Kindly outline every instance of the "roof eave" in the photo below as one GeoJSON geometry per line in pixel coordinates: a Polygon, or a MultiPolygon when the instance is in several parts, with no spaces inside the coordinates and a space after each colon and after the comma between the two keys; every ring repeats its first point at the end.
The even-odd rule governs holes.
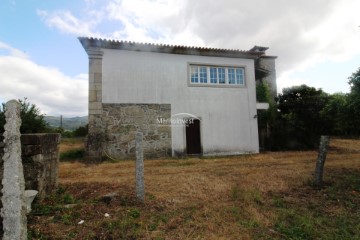
{"type": "Polygon", "coordinates": [[[224,49],[206,48],[196,47],[174,46],[169,45],[149,44],[131,42],[123,41],[105,40],[101,39],[84,37],[79,37],[78,39],[84,48],[86,52],[88,52],[94,49],[107,49],[126,50],[131,51],[152,52],[172,54],[194,55],[203,56],[223,57],[234,58],[239,58],[256,59],[263,55],[257,52],[248,51],[232,50],[224,49]]]}

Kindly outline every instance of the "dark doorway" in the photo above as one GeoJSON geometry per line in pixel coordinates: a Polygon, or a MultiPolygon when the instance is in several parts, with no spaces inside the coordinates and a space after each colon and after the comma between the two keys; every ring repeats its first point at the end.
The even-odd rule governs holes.
{"type": "Polygon", "coordinates": [[[200,120],[198,119],[190,119],[188,123],[186,125],[186,142],[187,154],[201,154],[201,148],[200,129],[200,120]]]}

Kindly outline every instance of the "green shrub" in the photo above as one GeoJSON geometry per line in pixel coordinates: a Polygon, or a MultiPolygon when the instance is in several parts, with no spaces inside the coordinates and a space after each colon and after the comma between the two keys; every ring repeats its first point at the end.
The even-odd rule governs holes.
{"type": "Polygon", "coordinates": [[[67,160],[82,159],[84,157],[85,151],[84,149],[72,149],[74,150],[70,150],[66,152],[61,153],[60,156],[60,160],[67,160]]]}

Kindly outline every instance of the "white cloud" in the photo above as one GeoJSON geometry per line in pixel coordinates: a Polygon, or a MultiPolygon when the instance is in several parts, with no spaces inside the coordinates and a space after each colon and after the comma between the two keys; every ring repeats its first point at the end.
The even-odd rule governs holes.
{"type": "Polygon", "coordinates": [[[319,43],[316,47],[316,51],[322,54],[323,58],[334,61],[343,61],[360,52],[360,32],[358,27],[360,23],[360,17],[357,10],[360,8],[360,1],[344,1],[337,3],[336,8],[332,13],[328,15],[327,19],[307,33],[308,38],[312,38],[317,39],[319,43]]]}
{"type": "Polygon", "coordinates": [[[92,0],[84,0],[87,6],[85,12],[80,14],[75,14],[68,11],[56,11],[51,13],[42,11],[38,12],[49,26],[70,34],[148,42],[207,46],[224,48],[249,49],[254,45],[262,45],[270,47],[269,54],[277,55],[277,74],[280,80],[290,86],[295,84],[301,80],[294,75],[324,61],[345,61],[360,54],[360,16],[357,11],[360,7],[360,0],[316,0],[289,1],[283,0],[251,0],[228,0],[218,1],[198,0],[194,1],[186,0],[107,0],[100,6],[92,0]],[[120,26],[107,31],[102,26],[111,24],[120,26]]]}
{"type": "Polygon", "coordinates": [[[295,77],[289,72],[286,72],[281,75],[281,76],[277,78],[277,82],[278,90],[283,90],[281,89],[293,86],[299,86],[304,84],[312,87],[319,88],[323,88],[321,85],[321,83],[317,81],[312,81],[312,80],[307,78],[295,77]],[[289,85],[289,80],[291,83],[291,85],[289,85]]]}
{"type": "Polygon", "coordinates": [[[2,42],[0,42],[0,51],[3,51],[4,53],[5,54],[20,58],[27,59],[28,57],[29,56],[25,53],[4,43],[2,42]]]}
{"type": "Polygon", "coordinates": [[[85,21],[76,17],[69,11],[57,11],[49,13],[49,12],[42,10],[37,10],[37,14],[45,21],[48,26],[52,28],[56,28],[64,33],[68,33],[81,36],[100,36],[100,34],[93,30],[98,23],[101,18],[101,16],[95,14],[91,14],[92,18],[85,21]]]}
{"type": "Polygon", "coordinates": [[[184,17],[184,12],[187,1],[177,0],[168,1],[164,0],[109,0],[101,6],[95,4],[94,0],[85,0],[86,6],[83,13],[75,15],[69,11],[56,11],[50,12],[38,9],[37,13],[49,27],[57,29],[62,32],[79,36],[86,36],[127,40],[142,42],[150,42],[176,44],[203,45],[204,41],[191,31],[189,23],[184,17]],[[110,27],[108,25],[119,25],[117,29],[113,27],[111,31],[103,31],[102,26],[110,27]]]}
{"type": "Polygon", "coordinates": [[[129,38],[133,40],[137,40],[136,38],[143,37],[138,39],[143,41],[148,39],[153,41],[159,39],[163,39],[170,35],[175,35],[183,30],[185,26],[185,22],[182,17],[181,10],[184,9],[184,5],[185,1],[175,0],[171,1],[157,0],[150,1],[146,0],[113,0],[115,1],[110,1],[106,8],[109,20],[117,20],[123,23],[124,27],[122,37],[129,38]],[[140,35],[136,33],[141,33],[140,35]]]}
{"type": "MultiPolygon", "coordinates": [[[[56,115],[79,116],[87,115],[87,100],[88,92],[87,75],[83,74],[73,77],[67,76],[55,68],[50,68],[39,65],[26,58],[17,56],[18,50],[8,46],[11,51],[13,54],[0,56],[1,87],[0,90],[1,101],[7,101],[13,99],[19,99],[28,98],[29,102],[36,104],[42,112],[48,115],[56,115]]],[[[0,42],[0,46],[7,46],[0,42]]]]}

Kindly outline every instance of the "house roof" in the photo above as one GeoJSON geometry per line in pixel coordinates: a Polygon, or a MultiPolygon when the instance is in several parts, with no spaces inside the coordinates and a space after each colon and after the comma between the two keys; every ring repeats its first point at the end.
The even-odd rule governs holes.
{"type": "Polygon", "coordinates": [[[256,59],[265,56],[265,52],[268,48],[265,47],[255,46],[251,49],[247,51],[240,50],[234,49],[227,49],[213,48],[188,46],[174,45],[161,44],[145,43],[140,43],[128,41],[116,40],[111,40],[94,38],[82,37],[78,37],[79,41],[87,52],[98,49],[112,49],[133,51],[148,52],[153,52],[173,54],[195,55],[206,56],[222,57],[241,58],[245,58],[256,59]]]}

